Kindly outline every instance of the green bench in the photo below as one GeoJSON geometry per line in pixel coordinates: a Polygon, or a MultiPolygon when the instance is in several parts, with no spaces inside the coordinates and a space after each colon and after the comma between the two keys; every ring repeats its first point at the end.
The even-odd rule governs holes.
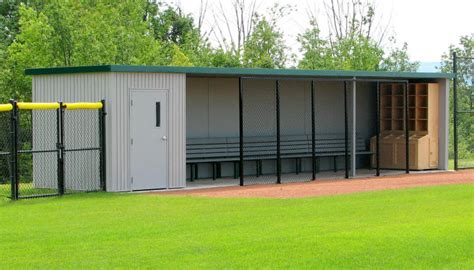
{"type": "MultiPolygon", "coordinates": [[[[212,165],[212,178],[215,179],[221,177],[221,164],[227,162],[232,162],[234,165],[234,178],[237,178],[239,172],[240,152],[239,137],[230,137],[226,138],[201,138],[187,139],[186,149],[187,163],[190,167],[191,171],[190,180],[198,179],[198,164],[208,163],[212,165]]],[[[244,137],[244,161],[256,161],[256,167],[255,175],[258,176],[262,175],[262,160],[275,160],[277,147],[276,137],[263,137],[244,137]]],[[[280,151],[282,159],[295,159],[295,174],[301,173],[301,159],[312,157],[312,135],[295,135],[293,136],[281,136],[280,143],[280,151]]],[[[337,169],[337,157],[345,157],[345,141],[344,134],[317,134],[315,139],[316,145],[316,158],[322,158],[327,157],[333,159],[333,168],[336,173],[337,169]]],[[[356,155],[368,155],[373,154],[367,148],[367,144],[363,138],[357,136],[356,141],[356,155]]]]}

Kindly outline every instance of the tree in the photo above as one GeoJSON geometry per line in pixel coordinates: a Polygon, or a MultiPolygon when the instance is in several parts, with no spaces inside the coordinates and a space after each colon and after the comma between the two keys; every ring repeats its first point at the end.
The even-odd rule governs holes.
{"type": "MultiPolygon", "coordinates": [[[[458,95],[457,101],[459,111],[473,111],[471,105],[474,101],[474,80],[474,33],[460,37],[459,44],[457,45],[450,45],[448,52],[442,55],[442,64],[440,68],[442,72],[453,72],[453,61],[452,63],[453,53],[455,51],[458,57],[457,68],[457,89],[458,95]]],[[[458,149],[460,158],[474,159],[474,136],[471,135],[474,130],[474,115],[465,114],[458,118],[458,136],[459,140],[458,149]]],[[[450,140],[450,157],[454,156],[453,146],[454,140],[450,140]]],[[[452,124],[453,122],[453,106],[450,106],[450,118],[452,124]]],[[[451,135],[453,131],[453,124],[449,127],[451,135]]],[[[450,95],[450,101],[453,105],[453,95],[450,95]]]]}
{"type": "Polygon", "coordinates": [[[284,68],[288,60],[287,49],[288,49],[283,38],[283,32],[278,27],[278,21],[289,14],[292,10],[292,6],[282,6],[275,4],[269,11],[269,17],[257,15],[254,18],[254,23],[255,27],[250,35],[244,44],[243,60],[242,61],[244,66],[249,67],[274,68],[284,68]]]}
{"type": "Polygon", "coordinates": [[[395,48],[389,51],[387,55],[383,58],[379,69],[386,71],[416,71],[419,66],[419,62],[411,62],[407,53],[408,49],[408,44],[405,42],[401,48],[395,48]]]}
{"type": "Polygon", "coordinates": [[[159,40],[163,47],[167,64],[175,64],[180,62],[172,58],[178,55],[187,57],[186,65],[190,65],[207,66],[211,65],[210,60],[210,54],[212,54],[212,50],[207,39],[201,34],[200,27],[202,23],[204,10],[200,12],[199,25],[195,25],[194,20],[190,14],[186,14],[178,7],[169,6],[164,4],[157,4],[154,12],[150,14],[149,19],[154,35],[155,39],[159,40]],[[180,53],[176,55],[177,49],[178,45],[180,53]]]}
{"type": "Polygon", "coordinates": [[[373,5],[367,1],[356,1],[326,0],[324,5],[328,20],[328,24],[329,32],[327,37],[321,37],[319,24],[315,16],[310,15],[310,28],[298,36],[298,40],[301,45],[301,50],[303,57],[298,64],[299,68],[314,69],[370,70],[403,71],[415,71],[419,64],[410,62],[407,52],[407,44],[400,48],[395,47],[395,40],[392,36],[388,40],[394,48],[387,50],[383,45],[387,35],[387,26],[374,27],[379,24],[376,20],[376,11],[373,5]]]}
{"type": "Polygon", "coordinates": [[[38,9],[42,7],[42,1],[36,0],[10,0],[6,1],[0,1],[0,51],[1,49],[5,50],[14,40],[19,31],[19,8],[21,4],[34,7],[38,9]]]}
{"type": "Polygon", "coordinates": [[[5,95],[4,99],[11,98],[26,100],[31,99],[31,87],[30,80],[22,74],[25,68],[37,66],[54,66],[58,62],[53,58],[54,48],[51,42],[54,35],[54,29],[50,26],[47,18],[45,15],[23,5],[19,9],[20,18],[19,25],[21,32],[16,36],[16,40],[8,47],[7,52],[8,57],[5,62],[1,75],[0,88],[5,95]]]}
{"type": "Polygon", "coordinates": [[[286,47],[282,37],[282,33],[278,30],[273,22],[268,22],[264,16],[256,23],[255,29],[252,33],[247,41],[244,45],[243,64],[247,67],[276,68],[283,68],[287,60],[285,51],[286,47]]]}
{"type": "Polygon", "coordinates": [[[111,0],[96,0],[94,1],[48,1],[40,8],[27,6],[22,4],[19,9],[19,32],[6,50],[5,60],[2,64],[2,69],[0,79],[0,89],[11,97],[27,100],[31,99],[31,90],[30,79],[23,74],[25,68],[80,65],[121,64],[143,64],[154,65],[165,64],[160,42],[151,35],[147,22],[143,20],[147,1],[138,0],[118,2],[111,0]]]}
{"type": "Polygon", "coordinates": [[[320,37],[320,32],[315,23],[312,21],[312,27],[302,34],[298,36],[298,40],[302,46],[301,49],[303,56],[299,63],[299,67],[305,69],[321,69],[344,70],[377,70],[381,59],[383,55],[383,50],[376,45],[373,41],[361,35],[345,38],[332,42],[331,41],[320,37]]]}
{"type": "Polygon", "coordinates": [[[227,51],[227,52],[222,49],[217,49],[213,51],[213,52],[210,56],[210,66],[217,67],[240,67],[241,63],[240,59],[238,55],[231,51],[227,51]]]}
{"type": "Polygon", "coordinates": [[[304,69],[330,69],[334,66],[327,40],[326,40],[320,36],[320,31],[315,21],[311,20],[310,25],[312,26],[303,33],[297,36],[297,40],[300,44],[301,48],[300,50],[303,54],[303,58],[299,62],[298,67],[304,69]]]}
{"type": "Polygon", "coordinates": [[[230,11],[225,9],[221,1],[219,1],[217,9],[213,14],[214,22],[212,33],[219,44],[219,48],[241,57],[241,51],[249,38],[254,29],[257,15],[256,9],[258,1],[256,0],[232,0],[232,10],[230,11]]]}

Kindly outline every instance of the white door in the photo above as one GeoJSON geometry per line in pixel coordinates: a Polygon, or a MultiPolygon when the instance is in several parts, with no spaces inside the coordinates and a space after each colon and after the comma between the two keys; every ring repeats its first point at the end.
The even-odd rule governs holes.
{"type": "Polygon", "coordinates": [[[130,158],[131,172],[132,190],[139,190],[167,188],[168,168],[168,140],[167,136],[168,118],[168,90],[131,90],[130,117],[130,130],[131,140],[130,144],[131,154],[130,158]]]}

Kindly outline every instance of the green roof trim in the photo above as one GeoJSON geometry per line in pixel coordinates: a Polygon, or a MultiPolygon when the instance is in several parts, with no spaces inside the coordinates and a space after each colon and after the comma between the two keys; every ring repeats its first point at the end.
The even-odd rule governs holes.
{"type": "Polygon", "coordinates": [[[449,73],[433,72],[429,73],[419,72],[393,72],[371,71],[351,71],[329,70],[311,70],[289,69],[242,68],[227,68],[205,67],[187,67],[165,66],[140,66],[118,65],[103,65],[99,66],[88,66],[66,67],[42,68],[26,69],[24,74],[30,75],[66,74],[77,73],[117,72],[131,72],[154,73],[182,73],[201,76],[274,76],[297,77],[353,77],[376,78],[403,78],[424,79],[447,78],[453,78],[455,74],[449,73]]]}

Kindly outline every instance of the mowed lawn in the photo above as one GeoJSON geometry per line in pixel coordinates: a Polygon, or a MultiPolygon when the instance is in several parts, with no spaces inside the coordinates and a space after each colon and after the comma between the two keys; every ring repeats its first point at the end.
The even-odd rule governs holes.
{"type": "Polygon", "coordinates": [[[204,268],[208,269],[237,268],[329,268],[440,269],[474,269],[474,185],[452,185],[365,193],[337,196],[297,199],[229,199],[163,196],[139,194],[83,194],[54,198],[27,200],[16,202],[0,201],[0,269],[35,268],[53,269],[64,268],[178,268],[183,269],[204,268]]]}

